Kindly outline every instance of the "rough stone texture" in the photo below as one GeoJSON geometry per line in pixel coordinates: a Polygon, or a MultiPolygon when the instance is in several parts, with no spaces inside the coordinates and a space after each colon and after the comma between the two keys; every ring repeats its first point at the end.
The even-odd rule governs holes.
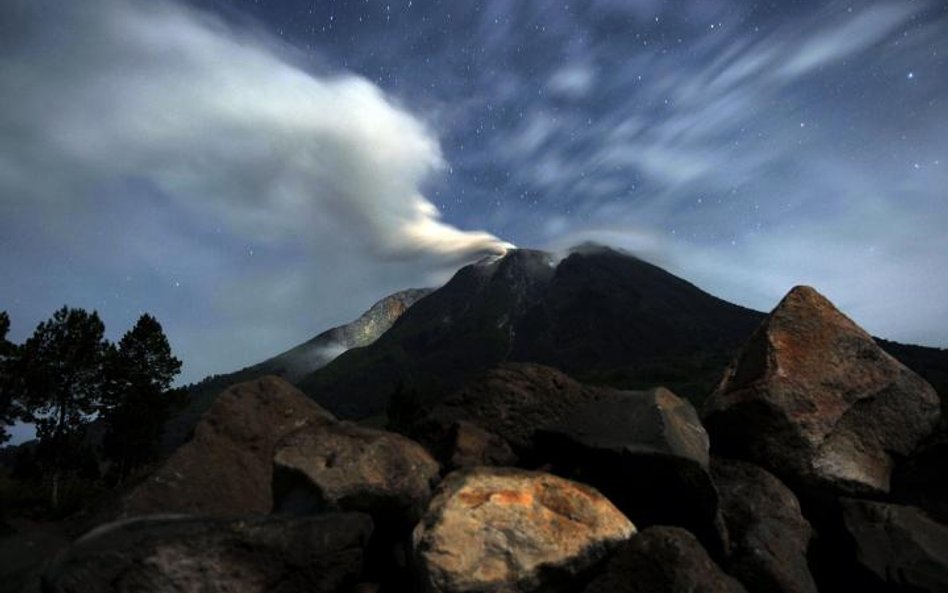
{"type": "Polygon", "coordinates": [[[948,591],[948,526],[937,523],[918,508],[854,499],[843,499],[842,503],[845,525],[855,540],[858,562],[888,584],[935,592],[948,591]]]}
{"type": "Polygon", "coordinates": [[[729,537],[730,547],[727,564],[728,572],[739,579],[751,593],[818,593],[807,563],[807,551],[812,534],[811,526],[801,513],[799,502],[793,493],[775,477],[757,466],[744,462],[713,458],[711,464],[712,476],[718,488],[720,508],[729,537]]]}
{"type": "Polygon", "coordinates": [[[553,426],[542,430],[547,436],[559,435],[591,449],[649,455],[665,455],[689,460],[699,467],[707,469],[709,462],[709,440],[692,405],[663,387],[647,391],[617,391],[595,401],[585,403],[570,410],[566,417],[553,426]]]}
{"type": "Polygon", "coordinates": [[[604,570],[589,583],[583,593],[743,593],[746,591],[737,580],[723,572],[711,559],[694,536],[683,528],[655,526],[643,530],[622,546],[610,560],[604,570]]]}
{"type": "Polygon", "coordinates": [[[158,593],[181,592],[224,593],[302,593],[336,592],[354,585],[361,573],[363,549],[371,533],[371,519],[365,515],[353,513],[304,518],[261,517],[244,519],[200,518],[183,516],[143,518],[102,526],[80,539],[50,567],[43,578],[44,591],[51,593],[158,593]]]}
{"type": "Polygon", "coordinates": [[[130,515],[164,512],[177,512],[220,515],[252,513],[262,514],[270,512],[273,506],[271,491],[273,453],[276,442],[285,435],[304,426],[325,424],[333,421],[332,416],[295,388],[281,379],[270,376],[233,386],[220,394],[196,428],[193,438],[179,449],[153,474],[124,497],[122,502],[123,514],[130,515]]]}
{"type": "Polygon", "coordinates": [[[893,476],[893,495],[900,501],[921,507],[938,521],[948,524],[948,430],[942,428],[937,436],[919,447],[912,455],[897,466],[893,476]]]}
{"type": "Polygon", "coordinates": [[[447,460],[447,466],[452,469],[464,467],[485,466],[514,466],[517,462],[517,457],[513,452],[505,439],[470,422],[458,421],[451,428],[448,435],[445,456],[447,460]]]}
{"type": "Polygon", "coordinates": [[[439,465],[419,444],[397,434],[344,422],[336,424],[309,426],[288,435],[277,445],[274,456],[274,493],[277,510],[313,511],[334,510],[364,511],[378,518],[383,515],[411,527],[419,519],[431,496],[431,490],[439,478],[439,465]],[[302,499],[308,494],[313,508],[292,509],[300,486],[304,489],[302,499]]]}
{"type": "Polygon", "coordinates": [[[425,590],[438,593],[564,591],[575,585],[574,578],[599,562],[617,545],[631,536],[635,530],[631,522],[597,491],[587,486],[548,474],[505,468],[474,468],[459,470],[446,477],[414,533],[414,548],[425,590]]]}
{"type": "Polygon", "coordinates": [[[535,439],[537,454],[553,464],[554,471],[598,488],[640,527],[659,524],[685,526],[718,551],[721,547],[714,524],[717,510],[717,493],[708,471],[709,453],[708,437],[693,406],[666,389],[660,388],[647,391],[603,392],[598,399],[573,407],[558,424],[536,431],[535,439]]]}
{"type": "Polygon", "coordinates": [[[453,426],[460,421],[466,421],[489,430],[505,439],[516,455],[530,457],[533,445],[532,438],[535,429],[553,425],[565,419],[579,405],[602,397],[611,390],[584,385],[553,368],[529,363],[505,363],[491,369],[468,383],[436,406],[411,429],[412,434],[435,449],[447,438],[453,426]]]}
{"type": "Polygon", "coordinates": [[[712,446],[723,454],[755,461],[792,484],[848,494],[886,493],[889,489],[894,456],[905,456],[936,427],[939,417],[939,399],[930,385],[879,348],[872,338],[811,287],[796,287],[786,296],[754,334],[705,405],[704,422],[712,438],[712,446]]]}

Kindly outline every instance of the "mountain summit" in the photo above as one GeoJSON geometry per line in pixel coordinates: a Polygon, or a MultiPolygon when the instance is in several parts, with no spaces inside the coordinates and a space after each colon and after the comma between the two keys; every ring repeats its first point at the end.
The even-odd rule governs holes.
{"type": "Polygon", "coordinates": [[[315,400],[343,417],[360,418],[382,414],[393,395],[423,402],[439,398],[475,374],[504,361],[534,362],[557,367],[582,380],[631,388],[663,384],[694,398],[710,392],[735,350],[763,319],[763,314],[725,302],[667,272],[632,255],[601,246],[583,244],[560,259],[550,253],[525,249],[510,250],[504,257],[487,258],[461,269],[446,285],[418,301],[386,333],[370,345],[348,351],[300,381],[299,386],[315,400]]]}

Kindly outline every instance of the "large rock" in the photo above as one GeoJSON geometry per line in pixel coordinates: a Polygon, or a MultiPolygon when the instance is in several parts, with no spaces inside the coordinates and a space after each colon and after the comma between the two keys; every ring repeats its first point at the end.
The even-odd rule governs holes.
{"type": "Polygon", "coordinates": [[[517,466],[518,459],[505,439],[473,423],[461,420],[454,423],[449,430],[443,451],[447,466],[451,469],[480,466],[517,466]]]}
{"type": "Polygon", "coordinates": [[[80,539],[49,568],[43,579],[44,591],[51,593],[158,593],[181,592],[225,593],[311,593],[343,591],[355,584],[361,573],[363,549],[371,532],[371,519],[364,514],[352,513],[303,518],[262,517],[241,519],[179,517],[156,517],[131,520],[102,526],[80,539]]]}
{"type": "Polygon", "coordinates": [[[431,490],[440,478],[438,463],[418,444],[400,435],[343,422],[336,424],[306,427],[288,435],[277,445],[274,460],[273,492],[276,512],[303,513],[334,511],[362,511],[373,516],[375,531],[367,555],[367,570],[373,577],[388,583],[409,583],[411,579],[408,563],[411,530],[417,522],[431,497],[431,490]]]}
{"type": "Polygon", "coordinates": [[[942,428],[936,437],[924,443],[907,459],[898,465],[893,475],[892,494],[900,501],[921,507],[938,521],[948,524],[948,430],[942,428]]]}
{"type": "Polygon", "coordinates": [[[430,293],[432,289],[408,289],[388,296],[377,302],[357,319],[347,324],[330,329],[295,347],[264,361],[236,372],[210,377],[188,388],[188,406],[168,419],[164,427],[161,449],[167,456],[186,442],[201,416],[210,406],[218,394],[232,385],[260,378],[267,375],[276,375],[291,383],[295,384],[304,376],[326,365],[341,353],[348,350],[367,346],[384,334],[413,304],[430,293]]]}
{"type": "Polygon", "coordinates": [[[439,465],[420,445],[399,434],[343,423],[309,426],[285,436],[277,446],[274,455],[274,493],[277,511],[316,512],[331,510],[363,511],[374,515],[377,521],[383,517],[401,524],[410,529],[419,519],[431,496],[431,489],[439,479],[439,465]]]}
{"type": "Polygon", "coordinates": [[[273,505],[271,492],[273,452],[275,443],[289,433],[308,425],[320,425],[335,421],[331,415],[291,385],[276,377],[270,376],[236,385],[221,393],[199,423],[191,440],[180,448],[154,473],[124,497],[122,504],[124,515],[137,515],[162,512],[175,512],[222,515],[252,513],[262,514],[270,512],[273,505]]]}
{"type": "Polygon", "coordinates": [[[937,592],[948,591],[948,527],[934,521],[918,508],[862,500],[844,499],[842,503],[845,524],[855,541],[857,559],[860,564],[886,583],[916,590],[937,592]]]}
{"type": "Polygon", "coordinates": [[[635,392],[582,384],[555,369],[529,363],[506,363],[487,372],[438,404],[411,431],[447,465],[501,465],[508,445],[512,453],[508,457],[527,467],[552,465],[554,472],[597,487],[638,525],[677,524],[696,531],[716,553],[721,547],[715,523],[717,502],[715,489],[708,473],[708,438],[692,405],[665,389],[635,392]]]}
{"type": "Polygon", "coordinates": [[[816,593],[817,589],[807,563],[807,552],[812,534],[811,526],[801,513],[799,502],[793,493],[775,477],[757,466],[743,462],[714,458],[711,462],[711,471],[719,493],[719,504],[730,542],[727,566],[729,573],[738,578],[751,593],[816,593]]]}
{"type": "Polygon", "coordinates": [[[459,470],[446,477],[414,533],[414,548],[425,590],[431,593],[500,592],[566,591],[576,584],[574,579],[598,563],[617,545],[631,536],[635,530],[630,521],[596,490],[581,484],[543,473],[503,468],[474,468],[459,470]]]}
{"type": "Polygon", "coordinates": [[[787,295],[752,336],[704,407],[704,422],[712,438],[712,446],[724,455],[753,460],[787,481],[792,487],[803,486],[813,490],[855,494],[886,493],[889,489],[894,457],[907,455],[935,428],[939,417],[939,400],[931,386],[876,345],[872,338],[811,287],[796,287],[787,295]]]}
{"type": "Polygon", "coordinates": [[[409,432],[438,454],[439,460],[446,464],[457,454],[457,442],[454,435],[460,422],[471,423],[503,438],[513,452],[528,463],[533,461],[533,433],[535,429],[554,425],[564,420],[581,404],[601,398],[612,390],[584,385],[553,368],[529,363],[504,363],[473,379],[437,405],[426,415],[409,428],[409,432]]]}
{"type": "Polygon", "coordinates": [[[622,546],[609,561],[604,570],[591,581],[583,591],[587,593],[745,593],[745,590],[737,580],[723,572],[711,559],[694,536],[683,528],[656,526],[645,529],[622,546]]]}
{"type": "Polygon", "coordinates": [[[708,437],[693,406],[666,389],[658,388],[648,391],[601,391],[598,399],[575,406],[555,425],[537,430],[535,437],[537,455],[553,464],[554,472],[594,486],[602,492],[640,527],[659,524],[685,526],[718,551],[721,547],[715,526],[717,507],[717,493],[708,471],[709,455],[708,437]]]}

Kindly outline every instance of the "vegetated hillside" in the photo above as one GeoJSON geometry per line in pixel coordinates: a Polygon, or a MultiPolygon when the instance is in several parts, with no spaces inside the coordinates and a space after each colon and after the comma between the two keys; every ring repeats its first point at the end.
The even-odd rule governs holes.
{"type": "Polygon", "coordinates": [[[559,368],[580,380],[629,388],[665,385],[692,399],[699,399],[712,389],[735,351],[764,317],[761,313],[730,304],[665,271],[631,255],[603,247],[586,245],[575,249],[559,263],[551,254],[530,250],[514,250],[502,258],[485,260],[461,269],[450,282],[413,307],[374,344],[347,352],[300,382],[301,389],[341,416],[360,418],[383,413],[393,393],[423,402],[436,399],[461,385],[468,378],[502,361],[538,362],[559,368]]]}

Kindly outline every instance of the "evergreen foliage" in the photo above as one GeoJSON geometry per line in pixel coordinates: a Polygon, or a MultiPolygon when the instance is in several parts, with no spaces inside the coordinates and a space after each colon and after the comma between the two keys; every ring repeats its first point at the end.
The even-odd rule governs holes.
{"type": "Polygon", "coordinates": [[[105,373],[105,385],[102,394],[101,416],[106,425],[103,447],[105,456],[115,463],[115,476],[123,480],[133,469],[156,459],[164,421],[182,395],[180,391],[170,389],[174,377],[180,372],[181,361],[174,357],[167,339],[159,322],[152,316],[144,313],[132,329],[124,335],[117,346],[109,349],[106,356],[105,373]]]}

